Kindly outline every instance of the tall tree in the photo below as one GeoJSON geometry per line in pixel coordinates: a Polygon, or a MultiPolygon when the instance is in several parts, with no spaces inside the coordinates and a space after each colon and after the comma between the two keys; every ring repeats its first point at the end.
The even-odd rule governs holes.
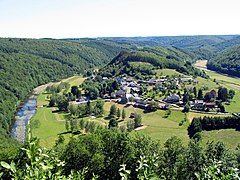
{"type": "Polygon", "coordinates": [[[117,109],[115,104],[113,104],[112,106],[111,104],[109,116],[114,117],[112,116],[116,115],[116,113],[117,109]]]}
{"type": "Polygon", "coordinates": [[[114,128],[118,127],[118,123],[116,119],[114,118],[112,118],[109,122],[108,126],[109,130],[110,128],[114,128]]]}
{"type": "Polygon", "coordinates": [[[194,85],[193,90],[193,92],[196,99],[197,97],[197,89],[194,85]]]}
{"type": "Polygon", "coordinates": [[[203,99],[203,93],[202,89],[200,89],[198,90],[198,94],[197,98],[199,99],[203,99]]]}
{"type": "Polygon", "coordinates": [[[228,96],[228,92],[227,88],[220,87],[218,90],[218,99],[221,100],[223,101],[221,102],[225,102],[227,100],[228,96]]]}
{"type": "Polygon", "coordinates": [[[123,107],[122,114],[122,119],[124,120],[126,117],[126,112],[124,108],[123,107]]]}
{"type": "Polygon", "coordinates": [[[136,128],[140,126],[141,126],[142,120],[141,114],[137,114],[136,112],[134,120],[135,126],[134,124],[135,128],[136,128]]]}
{"type": "Polygon", "coordinates": [[[121,112],[119,108],[117,110],[117,117],[120,118],[121,116],[121,112]]]}

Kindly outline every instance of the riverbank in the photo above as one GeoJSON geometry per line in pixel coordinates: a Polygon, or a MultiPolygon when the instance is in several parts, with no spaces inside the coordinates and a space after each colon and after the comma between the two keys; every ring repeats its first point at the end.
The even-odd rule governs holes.
{"type": "Polygon", "coordinates": [[[48,86],[50,86],[58,84],[62,81],[64,82],[73,81],[75,82],[77,80],[75,79],[81,76],[73,76],[68,78],[57,82],[50,82],[46,84],[38,86],[39,87],[34,88],[32,92],[29,96],[30,97],[26,98],[24,102],[20,102],[16,112],[15,115],[15,121],[11,129],[11,136],[19,141],[19,142],[24,143],[26,132],[27,125],[30,123],[31,117],[32,119],[35,115],[37,111],[37,99],[39,95],[45,91],[48,86]]]}

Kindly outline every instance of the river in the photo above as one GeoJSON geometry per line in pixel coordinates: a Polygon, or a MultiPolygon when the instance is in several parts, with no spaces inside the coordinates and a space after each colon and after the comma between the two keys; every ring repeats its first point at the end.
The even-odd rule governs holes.
{"type": "Polygon", "coordinates": [[[27,126],[30,122],[30,119],[35,115],[37,108],[37,98],[38,94],[42,93],[47,87],[58,83],[59,82],[52,83],[54,82],[50,82],[50,83],[39,86],[34,89],[32,93],[33,95],[29,97],[22,107],[19,109],[17,111],[15,118],[15,122],[12,128],[11,133],[12,137],[18,140],[19,142],[24,143],[26,135],[27,126]]]}
{"type": "Polygon", "coordinates": [[[36,104],[37,106],[36,96],[31,96],[23,106],[18,111],[16,114],[15,118],[15,122],[11,131],[11,133],[12,137],[13,137],[22,143],[24,143],[25,138],[26,134],[26,130],[27,126],[29,123],[31,118],[35,115],[36,111],[36,104]]]}
{"type": "Polygon", "coordinates": [[[212,71],[204,67],[201,67],[195,66],[196,68],[207,71],[212,71]]]}

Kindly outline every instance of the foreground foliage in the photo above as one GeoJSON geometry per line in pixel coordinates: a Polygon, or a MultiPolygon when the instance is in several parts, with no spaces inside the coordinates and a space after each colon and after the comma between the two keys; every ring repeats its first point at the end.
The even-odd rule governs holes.
{"type": "Polygon", "coordinates": [[[18,155],[12,163],[1,162],[1,164],[6,170],[1,174],[3,178],[22,179],[152,179],[150,178],[159,179],[239,179],[240,155],[240,147],[233,151],[228,150],[223,143],[219,142],[215,143],[210,141],[205,148],[200,142],[192,140],[187,147],[183,146],[181,140],[176,137],[173,137],[166,141],[163,146],[146,136],[138,135],[130,135],[129,133],[121,132],[116,129],[104,129],[92,134],[74,136],[66,146],[61,136],[53,149],[49,150],[39,147],[37,138],[32,138],[29,132],[28,139],[23,148],[19,149],[18,155]]]}

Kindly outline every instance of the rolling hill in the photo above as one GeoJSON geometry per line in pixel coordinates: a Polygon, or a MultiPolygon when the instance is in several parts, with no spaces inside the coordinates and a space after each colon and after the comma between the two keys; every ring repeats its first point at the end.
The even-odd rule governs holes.
{"type": "Polygon", "coordinates": [[[133,76],[137,76],[137,78],[147,78],[148,75],[154,74],[153,70],[167,68],[174,69],[182,73],[189,75],[207,77],[205,73],[199,70],[194,68],[189,61],[192,57],[190,55],[178,50],[179,49],[173,47],[169,48],[153,47],[149,47],[136,51],[122,52],[117,56],[106,66],[99,71],[104,76],[110,77],[113,75],[127,74],[133,76]]]}
{"type": "Polygon", "coordinates": [[[208,60],[214,57],[219,53],[235,45],[240,44],[240,36],[238,35],[200,35],[198,36],[176,36],[144,37],[122,37],[108,38],[104,38],[102,39],[112,40],[117,42],[134,44],[142,46],[154,46],[171,47],[173,46],[184,50],[185,52],[192,53],[195,60],[202,59],[206,59],[208,60]]]}
{"type": "Polygon", "coordinates": [[[239,77],[240,77],[240,45],[236,45],[236,46],[224,51],[216,56],[215,58],[209,60],[207,66],[209,69],[224,73],[239,77]]]}

